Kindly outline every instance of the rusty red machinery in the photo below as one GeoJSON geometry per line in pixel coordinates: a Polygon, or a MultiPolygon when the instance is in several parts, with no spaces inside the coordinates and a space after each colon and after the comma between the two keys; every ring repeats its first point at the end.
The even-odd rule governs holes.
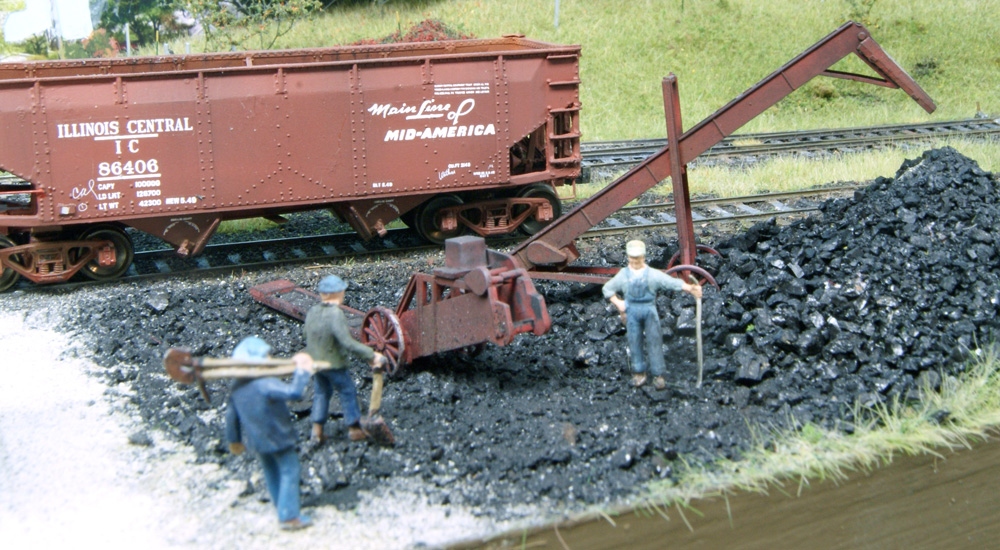
{"type": "MultiPolygon", "coordinates": [[[[666,271],[685,278],[692,277],[715,284],[711,274],[696,265],[698,252],[717,253],[697,242],[691,213],[686,164],[814,77],[823,76],[850,80],[903,90],[929,113],[936,109],[933,100],[875,41],[865,27],[855,22],[848,22],[692,128],[682,133],[677,81],[673,74],[663,80],[668,145],[518,246],[508,255],[489,253],[492,257],[503,257],[504,269],[511,273],[528,273],[532,278],[597,283],[602,283],[615,274],[617,269],[570,265],[581,256],[575,245],[575,238],[668,177],[672,179],[678,231],[679,251],[666,271]],[[854,53],[875,72],[873,76],[830,70],[831,66],[854,53]]],[[[438,341],[425,335],[451,331],[455,329],[454,311],[425,307],[421,313],[409,317],[420,324],[404,323],[398,318],[404,308],[402,303],[393,318],[386,309],[380,316],[388,320],[380,323],[393,329],[394,339],[370,340],[382,353],[395,354],[397,364],[405,364],[412,355],[397,352],[397,345],[409,345],[408,340],[419,341],[420,355],[457,348],[449,342],[437,349],[438,341]]],[[[490,318],[497,301],[516,297],[522,304],[527,297],[533,305],[520,310],[526,315],[519,323],[538,334],[548,328],[549,320],[542,297],[525,283],[520,294],[483,292],[486,276],[475,274],[475,288],[480,300],[465,310],[468,321],[490,318]]],[[[462,346],[473,346],[491,341],[502,344],[496,337],[495,326],[471,323],[462,327],[462,346]]],[[[415,274],[408,288],[406,302],[413,296],[412,287],[448,288],[453,281],[447,272],[436,271],[433,275],[415,274]]],[[[489,285],[508,285],[508,279],[490,276],[489,285]]],[[[415,302],[424,305],[423,293],[415,302]]]]}
{"type": "Polygon", "coordinates": [[[580,176],[578,46],[553,45],[508,35],[498,39],[295,50],[48,62],[4,63],[0,68],[0,168],[15,177],[0,183],[0,290],[8,288],[21,276],[37,283],[65,281],[78,272],[96,279],[119,277],[129,267],[133,246],[124,226],[150,233],[174,245],[180,255],[198,255],[222,220],[261,216],[279,222],[284,213],[329,208],[365,238],[384,233],[386,224],[400,217],[427,239],[438,243],[469,230],[485,237],[519,229],[531,234],[562,213],[556,189],[580,176]]]}
{"type": "MultiPolygon", "coordinates": [[[[501,346],[511,343],[516,335],[529,332],[539,336],[549,330],[551,322],[542,297],[536,290],[526,271],[516,266],[510,256],[487,249],[481,237],[465,236],[446,240],[444,266],[435,270],[431,275],[419,273],[412,276],[396,309],[377,306],[366,313],[342,305],[355,338],[387,355],[390,375],[417,358],[452,350],[463,350],[474,353],[488,342],[501,346]]],[[[253,287],[249,290],[254,299],[302,321],[310,306],[319,300],[318,296],[284,279],[253,287]]]]}
{"type": "Polygon", "coordinates": [[[529,271],[532,277],[593,282],[604,280],[609,274],[607,270],[570,266],[580,256],[574,243],[576,238],[626,204],[668,177],[672,180],[680,251],[671,262],[671,271],[694,271],[704,278],[707,274],[695,267],[698,250],[713,252],[697,243],[691,214],[686,165],[698,156],[814,77],[821,76],[850,80],[903,90],[929,113],[936,108],[931,98],[879,45],[864,26],[849,21],[686,132],[682,131],[676,78],[671,75],[663,81],[668,145],[517,247],[511,254],[516,263],[529,271]],[[830,70],[831,66],[853,53],[875,72],[873,76],[830,70]]]}

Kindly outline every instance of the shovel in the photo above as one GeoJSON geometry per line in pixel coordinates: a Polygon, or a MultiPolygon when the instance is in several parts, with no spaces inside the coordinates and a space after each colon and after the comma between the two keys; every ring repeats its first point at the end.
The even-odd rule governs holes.
{"type": "MultiPolygon", "coordinates": [[[[207,389],[204,382],[208,380],[217,380],[229,378],[256,378],[272,376],[279,377],[293,374],[296,368],[295,363],[290,359],[275,358],[253,361],[225,358],[193,357],[189,349],[171,348],[164,355],[163,364],[168,375],[176,381],[185,384],[196,382],[204,399],[210,401],[207,389]]],[[[330,363],[323,361],[315,361],[316,371],[330,368],[330,363]]]]}
{"type": "MultiPolygon", "coordinates": [[[[695,319],[696,323],[696,347],[699,372],[696,387],[700,388],[703,380],[703,352],[702,329],[702,298],[697,296],[696,301],[695,319]]],[[[695,278],[691,276],[689,281],[693,284],[698,284],[695,278]]]]}
{"type": "Polygon", "coordinates": [[[382,416],[377,413],[380,407],[384,380],[383,366],[381,365],[373,370],[373,384],[368,415],[361,418],[360,423],[361,428],[372,441],[381,446],[394,446],[394,436],[382,416]]]}
{"type": "Polygon", "coordinates": [[[703,356],[702,327],[702,300],[699,296],[696,300],[696,343],[698,366],[699,369],[696,387],[701,388],[703,376],[703,356]]]}

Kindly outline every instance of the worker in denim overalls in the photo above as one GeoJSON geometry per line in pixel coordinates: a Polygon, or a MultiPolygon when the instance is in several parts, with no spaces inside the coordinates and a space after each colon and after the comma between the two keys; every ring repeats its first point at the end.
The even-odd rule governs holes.
{"type": "Polygon", "coordinates": [[[602,287],[603,294],[618,310],[627,329],[627,337],[633,375],[632,384],[637,387],[642,386],[647,381],[647,371],[653,375],[655,389],[663,389],[666,385],[664,380],[665,368],[662,347],[662,332],[655,301],[658,291],[682,290],[700,298],[702,289],[699,285],[686,283],[648,266],[645,261],[645,246],[642,241],[634,240],[627,243],[626,250],[629,264],[602,287]]]}

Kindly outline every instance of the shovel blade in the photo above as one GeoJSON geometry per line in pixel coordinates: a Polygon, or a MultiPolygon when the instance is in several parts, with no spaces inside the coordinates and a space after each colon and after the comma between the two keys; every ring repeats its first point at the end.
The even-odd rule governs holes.
{"type": "Polygon", "coordinates": [[[176,381],[185,384],[189,384],[196,381],[196,375],[193,366],[193,359],[190,351],[185,349],[171,348],[165,354],[163,360],[163,364],[166,371],[171,378],[176,381]]]}
{"type": "Polygon", "coordinates": [[[362,417],[360,424],[362,429],[373,442],[380,446],[394,446],[394,437],[390,429],[383,418],[379,415],[372,417],[370,416],[362,417]]]}

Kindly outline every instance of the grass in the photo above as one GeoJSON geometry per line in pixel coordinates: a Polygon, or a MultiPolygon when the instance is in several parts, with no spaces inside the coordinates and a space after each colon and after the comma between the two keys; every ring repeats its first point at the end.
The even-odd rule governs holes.
{"type": "MultiPolygon", "coordinates": [[[[867,182],[881,176],[892,176],[905,159],[917,156],[926,149],[948,146],[977,161],[982,169],[996,173],[1000,171],[1000,145],[997,141],[962,139],[945,139],[919,143],[904,143],[877,150],[839,154],[817,159],[811,159],[793,155],[774,158],[749,167],[709,166],[692,166],[688,172],[690,192],[694,195],[708,194],[720,197],[731,197],[763,193],[801,190],[840,181],[867,182]]],[[[609,178],[576,186],[576,196],[579,201],[588,198],[625,172],[623,170],[609,178]]],[[[666,195],[672,192],[671,181],[667,179],[653,188],[652,192],[666,195]]]]}
{"type": "MultiPolygon", "coordinates": [[[[767,192],[795,191],[838,181],[866,182],[880,176],[891,177],[905,159],[915,157],[928,148],[951,146],[966,156],[977,161],[984,170],[996,172],[1000,169],[1000,143],[993,141],[948,139],[925,144],[902,144],[875,151],[841,154],[815,160],[793,156],[781,157],[746,168],[719,167],[693,167],[689,172],[689,184],[692,194],[708,193],[724,197],[746,195],[767,192]]],[[[656,188],[665,192],[671,192],[668,180],[656,188]]]]}
{"type": "MultiPolygon", "coordinates": [[[[664,136],[661,78],[672,72],[678,76],[684,120],[689,128],[851,18],[867,25],[876,40],[930,93],[940,108],[929,116],[901,91],[830,79],[815,79],[740,130],[748,132],[858,126],[966,118],[974,114],[978,105],[987,113],[1000,113],[1000,51],[994,47],[1000,40],[1000,20],[982,14],[1000,13],[1000,0],[945,2],[933,0],[876,0],[868,11],[856,0],[813,2],[804,10],[799,0],[773,0],[769,2],[653,0],[561,0],[558,28],[554,24],[554,2],[533,0],[390,0],[380,4],[364,2],[336,5],[316,20],[299,26],[279,42],[278,47],[311,47],[335,45],[384,36],[427,18],[437,18],[465,33],[491,38],[507,33],[521,33],[536,40],[582,44],[581,75],[582,122],[585,141],[664,136]]],[[[860,60],[852,56],[834,68],[862,72],[871,72],[860,60]]],[[[175,44],[174,51],[184,51],[184,44],[175,44]]]]}
{"type": "Polygon", "coordinates": [[[676,504],[687,507],[693,499],[726,495],[738,491],[765,492],[777,486],[780,491],[787,485],[794,485],[799,492],[813,480],[843,480],[853,471],[867,471],[890,462],[895,455],[941,454],[944,450],[971,447],[975,441],[984,439],[1000,425],[1000,357],[996,346],[980,349],[961,378],[944,377],[939,391],[924,390],[924,400],[914,407],[897,403],[881,405],[865,412],[857,408],[855,418],[868,418],[849,435],[808,425],[797,431],[788,431],[758,436],[756,446],[738,461],[721,460],[706,468],[701,465],[689,465],[682,470],[676,483],[654,481],[645,499],[653,507],[676,504]],[[944,421],[937,421],[943,410],[949,413],[944,421]]]}

